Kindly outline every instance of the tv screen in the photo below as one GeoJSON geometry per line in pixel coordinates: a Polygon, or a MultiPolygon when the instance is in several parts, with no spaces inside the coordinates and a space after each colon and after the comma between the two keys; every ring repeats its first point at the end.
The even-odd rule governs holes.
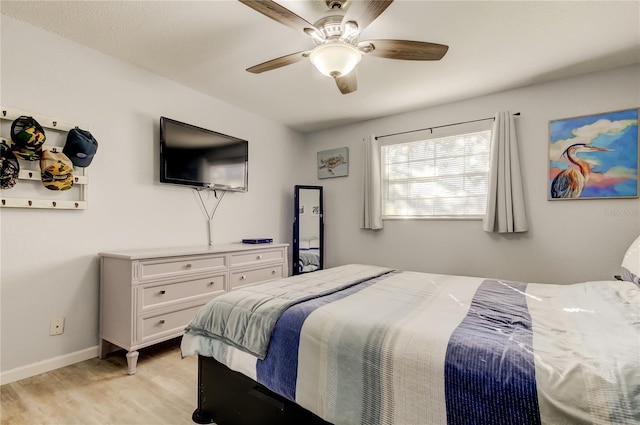
{"type": "Polygon", "coordinates": [[[244,192],[248,190],[248,141],[237,138],[181,122],[165,117],[160,117],[160,182],[184,185],[195,187],[203,187],[221,190],[244,192]]]}

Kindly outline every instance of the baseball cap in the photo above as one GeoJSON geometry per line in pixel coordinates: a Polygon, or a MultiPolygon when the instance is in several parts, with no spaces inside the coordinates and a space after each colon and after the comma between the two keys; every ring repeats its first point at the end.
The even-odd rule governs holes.
{"type": "Polygon", "coordinates": [[[13,143],[12,149],[15,155],[18,159],[35,161],[39,159],[42,151],[42,146],[46,139],[46,136],[43,128],[33,117],[27,116],[20,116],[14,120],[11,126],[11,139],[13,143]]]}
{"type": "Polygon", "coordinates": [[[2,144],[0,146],[0,189],[11,189],[17,182],[20,168],[19,163],[14,154],[6,145],[2,144]]]}
{"type": "Polygon", "coordinates": [[[91,133],[88,131],[75,127],[69,131],[63,151],[75,166],[84,167],[89,166],[98,148],[98,143],[91,133]]]}
{"type": "Polygon", "coordinates": [[[41,176],[44,187],[51,190],[69,190],[73,185],[73,165],[69,158],[64,153],[53,150],[46,150],[42,152],[42,156],[40,160],[41,176]]]}

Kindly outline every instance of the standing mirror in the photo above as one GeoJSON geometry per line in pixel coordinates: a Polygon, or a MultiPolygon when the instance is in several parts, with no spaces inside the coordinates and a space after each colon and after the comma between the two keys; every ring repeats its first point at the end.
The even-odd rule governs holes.
{"type": "Polygon", "coordinates": [[[294,275],[311,272],[323,269],[324,240],[323,201],[323,186],[315,186],[295,185],[295,216],[293,224],[293,265],[292,269],[294,275]]]}

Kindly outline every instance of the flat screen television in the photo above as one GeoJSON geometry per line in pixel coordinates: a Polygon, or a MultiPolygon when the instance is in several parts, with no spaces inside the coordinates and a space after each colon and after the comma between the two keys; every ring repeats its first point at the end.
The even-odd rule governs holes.
{"type": "Polygon", "coordinates": [[[160,182],[166,183],[230,191],[246,192],[248,188],[248,141],[223,134],[178,121],[165,117],[160,117],[160,182]]]}

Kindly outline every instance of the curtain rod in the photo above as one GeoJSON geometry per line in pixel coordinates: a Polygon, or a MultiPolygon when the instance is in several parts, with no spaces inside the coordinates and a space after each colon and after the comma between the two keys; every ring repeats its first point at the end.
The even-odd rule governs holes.
{"type": "MultiPolygon", "coordinates": [[[[478,122],[488,120],[495,120],[495,117],[490,117],[486,118],[460,122],[449,124],[442,125],[429,127],[420,129],[394,133],[374,137],[376,140],[382,138],[403,134],[422,131],[429,130],[433,133],[433,129],[446,127],[453,126],[470,123],[478,122]]],[[[515,116],[519,116],[522,114],[519,112],[518,112],[511,114],[515,116]]]]}

